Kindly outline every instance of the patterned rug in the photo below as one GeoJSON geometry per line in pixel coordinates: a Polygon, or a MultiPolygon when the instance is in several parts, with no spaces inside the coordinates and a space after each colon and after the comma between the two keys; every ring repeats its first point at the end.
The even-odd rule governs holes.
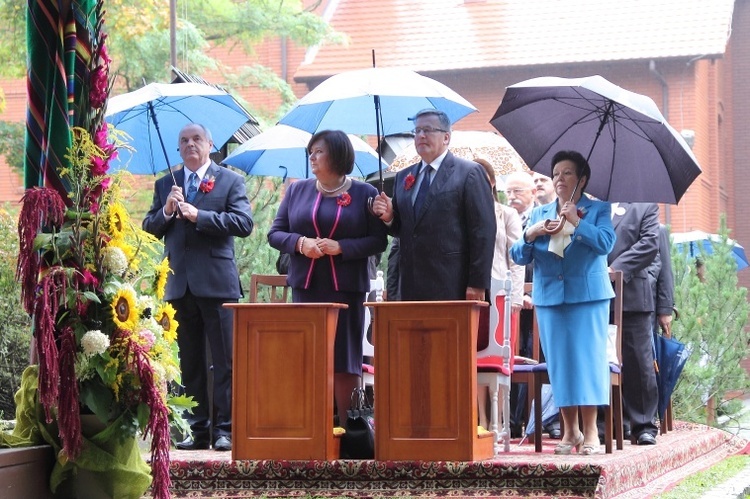
{"type": "Polygon", "coordinates": [[[229,453],[209,451],[171,451],[172,492],[174,497],[231,498],[260,497],[346,497],[369,498],[400,497],[440,497],[463,498],[473,497],[604,498],[630,499],[646,497],[666,490],[684,478],[744,449],[749,442],[723,431],[701,425],[675,422],[675,431],[659,437],[657,446],[635,446],[626,442],[623,450],[610,455],[577,456],[557,456],[553,454],[554,441],[546,440],[542,454],[534,453],[533,444],[513,442],[510,453],[501,453],[493,459],[479,462],[424,462],[402,461],[395,462],[342,460],[332,461],[232,461],[229,453]]]}

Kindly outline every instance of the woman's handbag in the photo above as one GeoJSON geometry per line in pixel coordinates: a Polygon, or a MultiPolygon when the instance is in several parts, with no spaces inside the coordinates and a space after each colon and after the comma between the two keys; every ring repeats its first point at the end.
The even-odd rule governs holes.
{"type": "Polygon", "coordinates": [[[350,408],[347,412],[347,418],[344,428],[346,432],[341,438],[341,446],[340,457],[343,459],[374,459],[374,418],[372,406],[368,405],[366,401],[365,392],[364,388],[356,388],[352,391],[350,408]]]}

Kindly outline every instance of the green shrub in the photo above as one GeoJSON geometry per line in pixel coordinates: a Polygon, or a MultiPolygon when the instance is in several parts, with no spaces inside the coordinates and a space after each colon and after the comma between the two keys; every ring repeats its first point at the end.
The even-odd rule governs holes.
{"type": "Polygon", "coordinates": [[[750,386],[748,375],[740,363],[747,357],[750,335],[745,327],[748,317],[747,289],[738,286],[737,269],[732,253],[732,244],[727,242],[728,232],[725,222],[722,218],[719,234],[723,241],[713,243],[713,254],[702,253],[696,261],[673,247],[673,268],[675,280],[675,302],[680,314],[679,320],[673,322],[672,332],[675,338],[685,343],[692,350],[673,396],[675,417],[682,420],[703,423],[716,421],[716,413],[732,417],[742,406],[728,394],[743,394],[750,386]],[[699,276],[697,270],[702,263],[703,278],[699,276]],[[713,403],[714,411],[708,409],[710,399],[713,403]]]}
{"type": "Polygon", "coordinates": [[[22,308],[20,297],[20,287],[15,278],[18,247],[17,225],[14,216],[5,209],[0,209],[0,297],[0,367],[0,418],[14,418],[15,411],[14,395],[20,385],[21,374],[28,365],[31,337],[31,320],[22,308]]]}

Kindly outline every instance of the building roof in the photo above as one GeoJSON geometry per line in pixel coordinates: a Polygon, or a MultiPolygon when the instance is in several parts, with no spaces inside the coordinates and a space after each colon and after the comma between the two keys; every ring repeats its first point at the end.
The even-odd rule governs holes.
{"type": "Polygon", "coordinates": [[[404,67],[420,72],[608,61],[723,55],[730,34],[734,0],[376,0],[329,0],[328,6],[331,26],[347,35],[349,43],[345,45],[326,45],[310,49],[308,56],[294,76],[298,80],[321,78],[347,70],[367,68],[372,65],[371,50],[375,50],[377,67],[404,67]]]}

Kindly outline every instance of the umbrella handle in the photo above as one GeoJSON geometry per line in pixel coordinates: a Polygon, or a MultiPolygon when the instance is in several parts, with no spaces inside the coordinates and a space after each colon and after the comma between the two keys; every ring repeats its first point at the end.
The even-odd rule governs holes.
{"type": "Polygon", "coordinates": [[[552,235],[556,234],[562,230],[564,226],[566,221],[566,217],[562,215],[556,220],[551,219],[545,220],[543,225],[543,229],[546,234],[552,235]],[[554,228],[553,223],[558,223],[554,228]]]}

